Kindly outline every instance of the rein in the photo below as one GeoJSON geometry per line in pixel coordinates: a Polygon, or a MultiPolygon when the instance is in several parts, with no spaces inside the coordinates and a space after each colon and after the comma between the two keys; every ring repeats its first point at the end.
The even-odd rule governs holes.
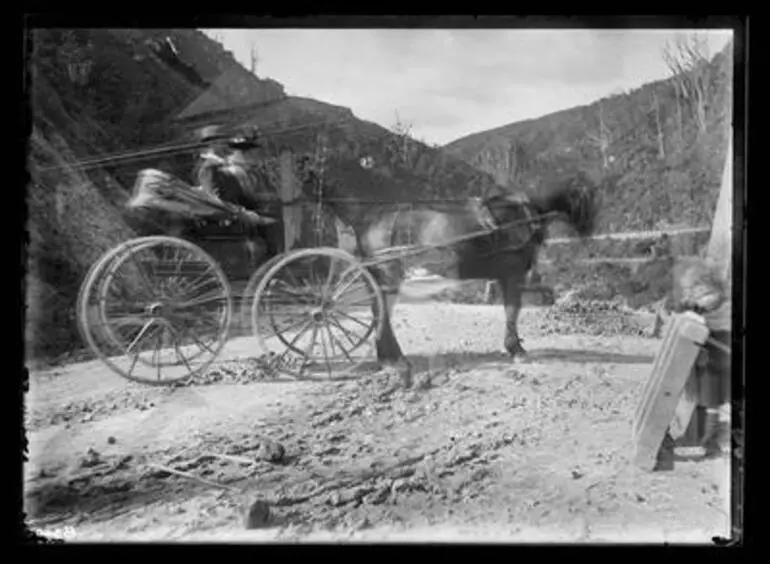
{"type": "MultiPolygon", "coordinates": [[[[463,235],[454,238],[442,244],[430,245],[411,245],[387,248],[375,253],[375,258],[363,262],[363,266],[371,266],[410,256],[415,256],[428,251],[441,248],[445,248],[461,242],[487,235],[489,235],[489,231],[485,230],[479,230],[463,235]]],[[[528,213],[529,217],[525,219],[507,222],[498,226],[497,229],[501,230],[518,225],[528,224],[539,220],[554,217],[560,212],[552,212],[536,215],[528,213]]]]}

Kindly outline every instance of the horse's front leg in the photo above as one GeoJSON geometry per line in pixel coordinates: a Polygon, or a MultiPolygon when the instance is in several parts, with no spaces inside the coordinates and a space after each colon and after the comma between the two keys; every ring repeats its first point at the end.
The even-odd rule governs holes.
{"type": "Polygon", "coordinates": [[[384,295],[385,309],[382,330],[376,339],[377,357],[378,361],[381,365],[393,367],[398,373],[405,388],[412,387],[412,369],[408,360],[405,356],[394,333],[391,321],[393,310],[397,302],[401,279],[395,272],[385,276],[382,272],[373,272],[384,295]]]}
{"type": "Polygon", "coordinates": [[[503,292],[504,306],[506,317],[506,332],[504,342],[504,348],[510,354],[513,359],[523,360],[527,360],[527,353],[521,344],[522,340],[519,336],[517,327],[519,314],[522,306],[522,297],[524,285],[524,276],[520,276],[499,280],[503,292]]]}

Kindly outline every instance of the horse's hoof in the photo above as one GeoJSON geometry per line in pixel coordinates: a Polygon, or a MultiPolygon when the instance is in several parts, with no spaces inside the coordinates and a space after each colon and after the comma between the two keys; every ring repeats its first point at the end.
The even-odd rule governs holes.
{"type": "Polygon", "coordinates": [[[398,363],[396,367],[395,367],[401,380],[404,389],[408,389],[412,387],[413,383],[412,369],[411,365],[408,361],[404,360],[398,363]]]}
{"type": "Polygon", "coordinates": [[[512,355],[511,362],[515,364],[521,364],[519,365],[527,364],[531,363],[532,360],[529,354],[525,352],[520,352],[512,355]]]}
{"type": "Polygon", "coordinates": [[[411,363],[404,359],[396,361],[381,361],[380,364],[381,368],[385,370],[390,370],[397,373],[401,381],[403,388],[407,389],[411,387],[413,383],[411,363]]]}

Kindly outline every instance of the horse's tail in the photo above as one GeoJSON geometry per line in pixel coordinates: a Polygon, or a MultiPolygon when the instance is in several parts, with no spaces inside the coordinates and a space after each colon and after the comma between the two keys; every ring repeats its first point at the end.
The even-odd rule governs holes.
{"type": "Polygon", "coordinates": [[[598,187],[588,174],[581,171],[576,175],[545,186],[539,193],[530,196],[530,203],[541,213],[557,212],[565,217],[567,221],[581,237],[590,236],[594,231],[600,203],[598,187]]]}

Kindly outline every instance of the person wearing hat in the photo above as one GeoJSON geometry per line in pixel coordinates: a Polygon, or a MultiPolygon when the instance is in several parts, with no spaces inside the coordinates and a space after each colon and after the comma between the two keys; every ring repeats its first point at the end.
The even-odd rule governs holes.
{"type": "Polygon", "coordinates": [[[200,161],[196,169],[196,177],[202,190],[212,193],[222,200],[246,211],[256,222],[251,233],[247,238],[247,244],[254,264],[267,249],[273,254],[277,253],[273,238],[266,229],[276,223],[275,219],[263,216],[258,211],[259,203],[256,194],[258,190],[257,181],[250,170],[249,158],[244,153],[259,147],[257,130],[252,128],[235,135],[226,133],[221,126],[208,126],[198,130],[198,138],[201,142],[209,143],[209,147],[200,156],[200,161]]]}

